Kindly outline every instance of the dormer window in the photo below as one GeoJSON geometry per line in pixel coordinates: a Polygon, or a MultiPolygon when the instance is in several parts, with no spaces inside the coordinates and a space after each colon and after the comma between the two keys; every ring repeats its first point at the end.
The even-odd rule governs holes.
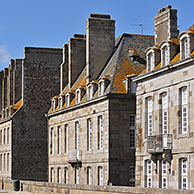
{"type": "Polygon", "coordinates": [[[91,84],[88,88],[88,99],[92,99],[93,97],[93,88],[91,84]]]}
{"type": "Polygon", "coordinates": [[[169,64],[169,49],[168,45],[166,45],[160,50],[162,51],[161,56],[162,56],[162,60],[161,63],[162,61],[162,66],[165,66],[169,64]]]}
{"type": "Polygon", "coordinates": [[[147,54],[147,71],[152,71],[154,68],[154,62],[153,53],[151,52],[147,54]]]}
{"type": "Polygon", "coordinates": [[[68,92],[65,97],[66,108],[67,107],[71,106],[70,105],[70,94],[68,92]]]}
{"type": "Polygon", "coordinates": [[[76,104],[80,103],[81,99],[81,91],[82,90],[78,89],[76,91],[76,104]]]}
{"type": "Polygon", "coordinates": [[[128,75],[125,81],[124,82],[126,88],[126,92],[128,93],[135,94],[136,92],[136,82],[132,81],[132,77],[133,78],[137,75],[128,75]]]}
{"type": "Polygon", "coordinates": [[[54,112],[56,107],[56,98],[54,97],[51,102],[51,111],[54,112]]]}
{"type": "Polygon", "coordinates": [[[64,97],[65,96],[61,95],[60,96],[58,99],[58,101],[59,109],[62,109],[64,101],[64,97]]]}
{"type": "Polygon", "coordinates": [[[180,42],[181,42],[180,45],[181,55],[181,59],[184,59],[190,56],[190,42],[189,35],[187,34],[185,34],[181,37],[180,42]]]}
{"type": "Polygon", "coordinates": [[[105,87],[105,81],[103,80],[102,79],[99,83],[99,96],[100,96],[104,95],[105,87]]]}

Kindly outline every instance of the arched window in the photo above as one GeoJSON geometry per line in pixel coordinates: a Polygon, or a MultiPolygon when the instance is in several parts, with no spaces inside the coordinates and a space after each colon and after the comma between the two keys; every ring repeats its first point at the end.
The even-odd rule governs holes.
{"type": "Polygon", "coordinates": [[[87,184],[91,185],[92,183],[92,169],[89,165],[87,168],[87,184]]]}
{"type": "Polygon", "coordinates": [[[64,183],[67,184],[68,184],[68,175],[69,177],[68,172],[68,168],[66,166],[64,169],[64,183]]]}
{"type": "Polygon", "coordinates": [[[61,176],[62,174],[61,173],[61,169],[62,168],[58,167],[57,172],[57,182],[60,183],[61,183],[61,176]]]}
{"type": "Polygon", "coordinates": [[[99,166],[98,169],[98,185],[103,185],[103,170],[102,166],[99,166]]]}
{"type": "Polygon", "coordinates": [[[188,188],[188,163],[187,158],[181,158],[179,164],[180,162],[179,168],[180,166],[180,181],[179,181],[180,183],[179,188],[185,190],[189,189],[188,188]]]}

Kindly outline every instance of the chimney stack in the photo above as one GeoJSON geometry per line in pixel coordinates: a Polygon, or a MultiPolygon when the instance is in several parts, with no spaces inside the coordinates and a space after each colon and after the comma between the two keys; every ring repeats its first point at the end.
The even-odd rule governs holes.
{"type": "Polygon", "coordinates": [[[115,46],[115,20],[111,19],[110,15],[96,14],[90,14],[90,17],[87,19],[86,24],[86,55],[87,75],[87,83],[88,83],[92,80],[96,80],[102,70],[102,69],[111,55],[115,46]]]}
{"type": "Polygon", "coordinates": [[[158,11],[158,16],[157,14],[154,18],[155,37],[155,45],[160,45],[161,42],[167,40],[171,38],[177,38],[179,33],[179,32],[177,28],[177,11],[176,9],[172,9],[172,7],[173,6],[169,5],[165,8],[163,8],[158,11]]]}

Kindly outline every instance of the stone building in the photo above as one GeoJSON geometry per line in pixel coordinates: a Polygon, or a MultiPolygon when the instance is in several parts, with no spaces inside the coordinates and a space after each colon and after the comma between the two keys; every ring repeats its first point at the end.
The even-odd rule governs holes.
{"type": "Polygon", "coordinates": [[[11,60],[9,67],[1,71],[0,72],[0,150],[0,179],[14,179],[29,180],[48,181],[47,131],[47,121],[43,114],[48,111],[50,104],[50,98],[56,93],[60,91],[59,82],[60,84],[60,65],[62,62],[62,49],[38,48],[30,47],[26,47],[24,53],[24,59],[15,59],[11,60]]]}
{"type": "Polygon", "coordinates": [[[194,65],[194,26],[192,26],[186,31],[179,34],[177,27],[177,9],[172,9],[171,5],[160,10],[154,19],[155,27],[155,46],[151,47],[146,50],[147,69],[140,75],[133,79],[137,85],[137,91],[136,96],[137,100],[136,113],[137,130],[136,145],[136,186],[141,187],[145,187],[187,189],[194,189],[194,139],[194,117],[194,65]]]}
{"type": "Polygon", "coordinates": [[[49,182],[54,183],[86,184],[103,185],[111,184],[116,185],[135,185],[135,85],[131,80],[134,75],[137,75],[145,69],[145,57],[144,50],[149,47],[154,45],[154,36],[123,34],[115,40],[115,21],[111,19],[109,15],[91,14],[86,23],[86,35],[76,34],[63,47],[63,62],[61,65],[61,80],[60,85],[61,91],[51,99],[51,107],[47,115],[48,121],[49,153],[48,152],[49,166],[49,182]]]}

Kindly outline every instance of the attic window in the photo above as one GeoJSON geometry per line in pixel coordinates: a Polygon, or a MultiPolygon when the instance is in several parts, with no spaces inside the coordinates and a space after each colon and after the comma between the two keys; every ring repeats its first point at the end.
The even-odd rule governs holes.
{"type": "Polygon", "coordinates": [[[105,80],[101,80],[99,83],[99,96],[100,96],[104,95],[105,87],[105,80]]]}
{"type": "Polygon", "coordinates": [[[80,103],[81,99],[81,93],[80,89],[77,89],[76,92],[76,104],[80,103]]]}
{"type": "Polygon", "coordinates": [[[55,99],[52,99],[51,104],[51,111],[54,112],[55,110],[55,106],[56,102],[55,104],[55,99]]]}
{"type": "Polygon", "coordinates": [[[93,86],[91,84],[88,88],[88,99],[92,99],[93,97],[93,86]]]}
{"type": "Polygon", "coordinates": [[[61,95],[58,99],[59,110],[60,109],[62,109],[64,101],[64,96],[61,95]]]}
{"type": "Polygon", "coordinates": [[[162,58],[162,66],[164,66],[168,65],[170,60],[169,59],[169,48],[167,45],[163,47],[162,50],[162,54],[161,52],[162,58]]]}
{"type": "Polygon", "coordinates": [[[70,94],[68,92],[65,97],[66,108],[67,107],[71,106],[70,105],[70,94]]]}
{"type": "Polygon", "coordinates": [[[154,68],[154,59],[153,52],[149,52],[147,55],[147,71],[152,71],[154,68]]]}
{"type": "Polygon", "coordinates": [[[184,59],[190,56],[189,40],[189,37],[184,37],[181,41],[181,59],[184,59]]]}

